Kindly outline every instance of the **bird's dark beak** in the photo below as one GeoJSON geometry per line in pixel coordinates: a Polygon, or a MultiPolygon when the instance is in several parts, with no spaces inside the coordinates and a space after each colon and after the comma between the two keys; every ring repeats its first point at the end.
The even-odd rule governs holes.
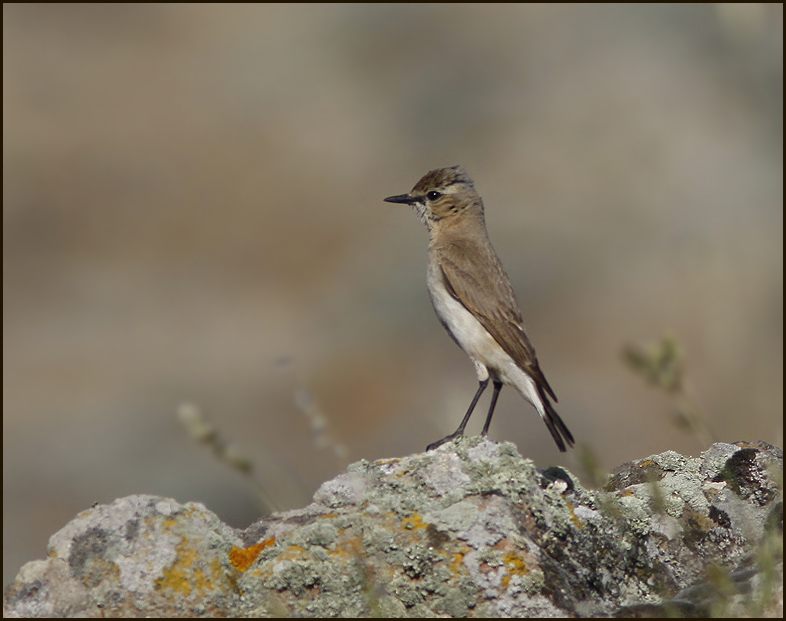
{"type": "Polygon", "coordinates": [[[392,196],[382,199],[386,202],[393,203],[406,204],[411,205],[418,201],[417,199],[408,194],[404,194],[400,195],[392,196]]]}

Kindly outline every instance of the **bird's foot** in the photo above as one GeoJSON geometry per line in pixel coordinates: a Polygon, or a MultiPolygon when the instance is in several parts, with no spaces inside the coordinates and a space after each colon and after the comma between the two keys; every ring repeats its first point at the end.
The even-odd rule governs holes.
{"type": "Polygon", "coordinates": [[[434,442],[427,446],[426,451],[430,451],[437,448],[442,445],[464,435],[461,433],[455,432],[455,433],[449,435],[435,442],[434,442]]]}

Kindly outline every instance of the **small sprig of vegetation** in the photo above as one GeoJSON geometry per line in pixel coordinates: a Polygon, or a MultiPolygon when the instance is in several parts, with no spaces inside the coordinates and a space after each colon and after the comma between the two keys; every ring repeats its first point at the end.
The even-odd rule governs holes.
{"type": "Polygon", "coordinates": [[[246,478],[255,489],[264,511],[269,514],[281,509],[278,505],[266,491],[255,474],[253,461],[242,453],[232,444],[223,438],[217,429],[194,404],[184,403],[178,407],[177,414],[179,420],[195,441],[209,448],[217,460],[225,464],[246,478]]]}
{"type": "Polygon", "coordinates": [[[693,434],[705,449],[712,444],[713,439],[700,408],[696,402],[690,395],[686,387],[686,368],[684,350],[673,336],[665,335],[657,343],[645,346],[637,345],[627,345],[623,351],[623,358],[629,368],[644,378],[648,383],[662,390],[673,399],[674,407],[671,420],[678,428],[693,434]]]}

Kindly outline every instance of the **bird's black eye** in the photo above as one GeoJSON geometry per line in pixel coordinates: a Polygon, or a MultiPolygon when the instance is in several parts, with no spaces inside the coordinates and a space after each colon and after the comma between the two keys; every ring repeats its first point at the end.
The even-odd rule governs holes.
{"type": "Polygon", "coordinates": [[[442,195],[443,194],[437,191],[431,191],[427,193],[427,198],[432,201],[439,199],[442,195]]]}

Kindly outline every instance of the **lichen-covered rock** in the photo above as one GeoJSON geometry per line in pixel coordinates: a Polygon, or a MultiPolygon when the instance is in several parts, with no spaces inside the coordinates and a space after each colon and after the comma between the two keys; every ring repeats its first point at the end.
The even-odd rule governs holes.
{"type": "Polygon", "coordinates": [[[209,616],[639,616],[729,614],[782,616],[782,451],[765,443],[716,444],[696,459],[668,452],[615,469],[604,491],[586,491],[572,475],[556,467],[541,473],[510,444],[469,437],[410,457],[352,464],[345,473],[322,485],[307,508],[266,517],[242,532],[227,527],[202,506],[148,496],[131,497],[84,512],[50,539],[50,559],[26,564],[5,594],[5,616],[127,616],[176,615],[209,616]]]}
{"type": "Polygon", "coordinates": [[[145,616],[224,615],[239,597],[229,557],[232,546],[240,543],[237,533],[219,520],[217,516],[198,503],[179,504],[173,500],[149,495],[139,495],[120,499],[108,505],[98,505],[83,512],[49,539],[49,559],[27,563],[5,593],[5,616],[145,616]]]}

